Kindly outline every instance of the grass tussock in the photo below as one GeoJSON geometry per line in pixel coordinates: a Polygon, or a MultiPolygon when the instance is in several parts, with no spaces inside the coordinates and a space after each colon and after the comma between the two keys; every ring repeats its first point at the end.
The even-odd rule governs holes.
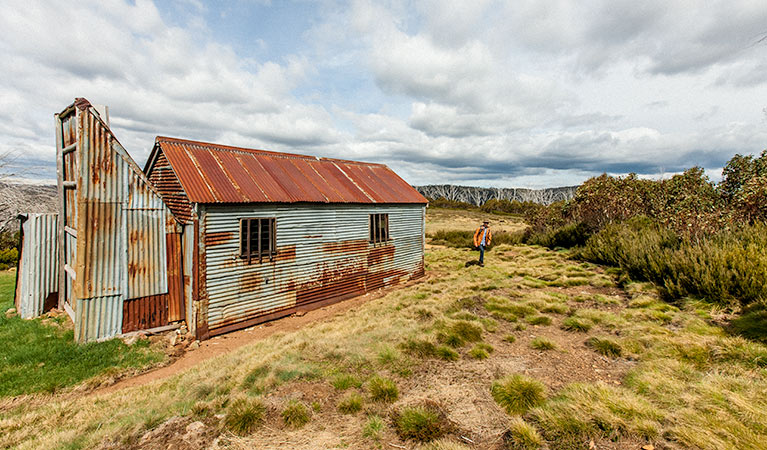
{"type": "Polygon", "coordinates": [[[556,344],[551,340],[547,338],[542,337],[538,337],[533,339],[530,343],[530,347],[536,350],[543,350],[541,351],[552,350],[558,348],[556,344]]]}
{"type": "Polygon", "coordinates": [[[569,317],[564,319],[562,323],[561,328],[568,331],[582,332],[584,333],[589,331],[593,327],[592,323],[587,320],[583,318],[573,317],[569,317]]]}
{"type": "Polygon", "coordinates": [[[337,406],[339,411],[345,414],[351,414],[361,411],[364,401],[363,397],[357,392],[352,392],[342,398],[339,402],[337,406]]]}
{"type": "Polygon", "coordinates": [[[544,442],[542,437],[535,427],[529,424],[519,417],[513,417],[510,422],[508,431],[505,436],[507,448],[511,450],[535,450],[541,448],[544,442]]]}
{"type": "Polygon", "coordinates": [[[371,415],[367,420],[363,427],[362,434],[364,437],[378,441],[380,440],[382,434],[386,428],[386,424],[381,417],[376,415],[371,415]]]}
{"type": "Polygon", "coordinates": [[[266,408],[260,400],[238,399],[229,406],[224,417],[224,424],[226,428],[235,434],[242,435],[246,435],[251,433],[264,421],[266,413],[266,408]]]}
{"type": "Polygon", "coordinates": [[[305,404],[297,400],[290,400],[281,413],[281,416],[286,426],[293,428],[300,428],[310,421],[310,412],[305,404]]]}
{"type": "Polygon", "coordinates": [[[390,403],[396,401],[399,396],[399,391],[393,380],[377,376],[375,376],[368,381],[368,391],[372,400],[378,402],[390,403]]]}
{"type": "Polygon", "coordinates": [[[577,447],[591,439],[603,437],[614,440],[630,437],[651,440],[657,438],[662,428],[663,414],[651,403],[629,390],[604,384],[583,384],[577,383],[568,386],[545,404],[532,410],[530,414],[546,440],[556,442],[559,448],[577,447]]]}
{"type": "Polygon", "coordinates": [[[505,410],[510,414],[523,414],[531,408],[541,405],[546,399],[546,390],[543,384],[531,378],[518,374],[514,374],[496,381],[492,384],[491,393],[494,400],[505,410]]]}
{"type": "Polygon", "coordinates": [[[421,442],[430,442],[443,436],[449,432],[451,428],[450,424],[444,414],[436,406],[429,404],[425,404],[411,407],[405,407],[395,415],[394,422],[397,434],[403,439],[421,442]]]}
{"type": "Polygon", "coordinates": [[[484,343],[479,343],[474,346],[468,353],[471,358],[481,360],[487,359],[494,350],[494,349],[491,345],[484,343]]]}
{"type": "Polygon", "coordinates": [[[352,388],[360,388],[362,385],[362,380],[355,375],[351,374],[339,374],[333,378],[332,383],[333,387],[338,390],[346,390],[352,388]]]}
{"type": "Polygon", "coordinates": [[[623,350],[620,344],[614,340],[609,338],[591,337],[586,341],[586,345],[592,348],[596,352],[609,357],[617,357],[622,356],[623,350]]]}
{"type": "Polygon", "coordinates": [[[532,325],[539,325],[546,326],[551,324],[552,320],[549,316],[543,315],[531,315],[524,318],[526,322],[532,325]]]}

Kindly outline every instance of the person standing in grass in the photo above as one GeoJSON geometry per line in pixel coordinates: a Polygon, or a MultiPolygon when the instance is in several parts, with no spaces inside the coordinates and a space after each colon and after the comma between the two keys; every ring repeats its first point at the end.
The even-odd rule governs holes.
{"type": "Polygon", "coordinates": [[[481,226],[475,231],[474,236],[473,242],[475,246],[479,248],[480,252],[479,263],[480,266],[484,266],[484,255],[485,247],[490,245],[492,237],[492,233],[491,233],[488,220],[485,220],[481,226]]]}

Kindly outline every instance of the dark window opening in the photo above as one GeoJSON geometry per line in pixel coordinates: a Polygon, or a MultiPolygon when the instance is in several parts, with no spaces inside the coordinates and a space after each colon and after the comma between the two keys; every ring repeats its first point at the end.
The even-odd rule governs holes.
{"type": "Polygon", "coordinates": [[[389,240],[389,225],[388,214],[370,214],[370,235],[369,240],[373,243],[377,243],[384,242],[389,240]]]}
{"type": "Polygon", "coordinates": [[[276,218],[250,218],[240,220],[240,257],[247,259],[249,265],[256,258],[260,264],[264,258],[268,258],[271,262],[276,254],[276,218]]]}

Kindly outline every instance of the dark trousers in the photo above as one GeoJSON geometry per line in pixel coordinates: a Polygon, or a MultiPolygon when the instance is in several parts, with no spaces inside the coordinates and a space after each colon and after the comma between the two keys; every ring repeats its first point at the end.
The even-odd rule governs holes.
{"type": "Polygon", "coordinates": [[[479,263],[482,264],[484,263],[484,255],[485,247],[484,245],[480,245],[479,247],[480,255],[479,259],[479,263]]]}

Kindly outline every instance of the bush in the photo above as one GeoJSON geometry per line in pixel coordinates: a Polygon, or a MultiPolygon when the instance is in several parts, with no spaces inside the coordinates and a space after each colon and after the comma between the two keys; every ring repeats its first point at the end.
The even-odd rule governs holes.
{"type": "Polygon", "coordinates": [[[357,412],[362,409],[363,401],[363,397],[359,394],[355,392],[352,392],[341,399],[338,404],[338,410],[345,414],[352,414],[357,412]]]}
{"type": "Polygon", "coordinates": [[[448,433],[450,428],[449,424],[443,414],[436,407],[428,405],[417,406],[405,408],[397,414],[394,421],[397,433],[402,439],[410,439],[421,442],[428,442],[439,438],[448,433]]]}
{"type": "Polygon", "coordinates": [[[0,264],[3,264],[12,267],[16,266],[19,258],[19,253],[17,248],[8,248],[6,249],[0,250],[0,264]]]}
{"type": "Polygon", "coordinates": [[[584,245],[592,234],[591,228],[581,221],[576,223],[569,223],[559,227],[544,230],[536,232],[529,229],[524,236],[524,242],[533,245],[538,245],[550,248],[562,247],[567,248],[584,245]]]}
{"type": "Polygon", "coordinates": [[[531,378],[519,374],[515,374],[493,382],[491,389],[491,393],[495,401],[510,414],[523,414],[529,409],[541,405],[546,399],[546,390],[543,384],[531,378]]]}
{"type": "Polygon", "coordinates": [[[396,385],[392,380],[376,376],[369,380],[368,385],[368,389],[372,399],[379,402],[385,402],[389,403],[398,399],[398,389],[396,385]]]}
{"type": "MultiPolygon", "coordinates": [[[[431,234],[427,235],[433,245],[442,245],[455,248],[465,248],[474,249],[473,238],[473,231],[453,230],[439,230],[431,234]]],[[[511,233],[503,231],[493,231],[491,244],[486,247],[486,251],[490,250],[496,246],[504,244],[511,245],[517,245],[523,242],[524,233],[511,233]]]]}
{"type": "Polygon", "coordinates": [[[232,403],[225,414],[224,421],[225,426],[235,434],[244,435],[251,433],[259,425],[265,420],[266,408],[259,400],[253,400],[239,399],[232,403]]]}
{"type": "Polygon", "coordinates": [[[747,226],[737,231],[721,232],[708,237],[691,240],[682,240],[674,233],[655,224],[644,218],[637,218],[626,223],[609,226],[591,238],[578,256],[593,262],[618,266],[633,279],[653,281],[669,297],[693,296],[722,304],[737,302],[746,305],[767,299],[767,285],[763,281],[763,274],[767,272],[767,224],[747,226]]]}
{"type": "Polygon", "coordinates": [[[436,199],[429,199],[429,206],[435,208],[459,209],[466,210],[474,210],[478,209],[476,206],[470,203],[454,200],[449,200],[443,197],[436,199]]]}
{"type": "Polygon", "coordinates": [[[295,428],[300,428],[310,421],[309,409],[302,403],[296,400],[291,400],[282,412],[281,415],[286,425],[295,428]]]}

